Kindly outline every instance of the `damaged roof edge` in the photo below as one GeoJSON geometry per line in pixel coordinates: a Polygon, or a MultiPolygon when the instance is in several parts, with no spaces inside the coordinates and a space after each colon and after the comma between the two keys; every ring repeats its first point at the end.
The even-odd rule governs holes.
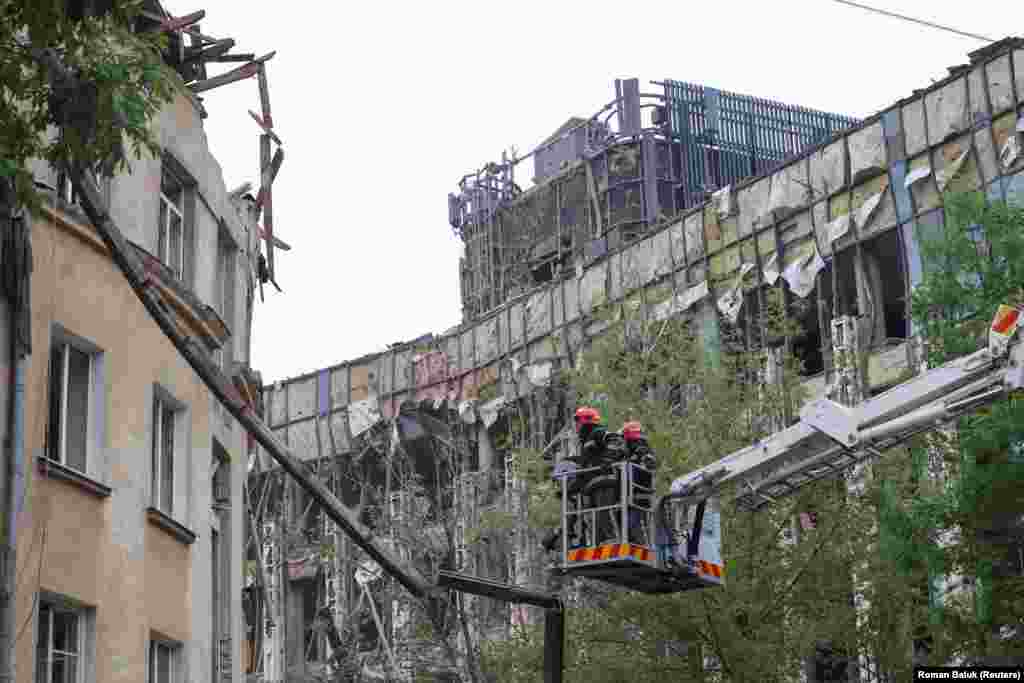
{"type": "MultiPolygon", "coordinates": [[[[941,89],[964,75],[959,67],[951,67],[949,75],[896,101],[865,118],[856,126],[839,131],[826,139],[759,175],[750,177],[734,185],[733,192],[744,189],[768,178],[789,166],[805,161],[815,154],[840,140],[880,122],[885,113],[923,99],[928,95],[941,89]]],[[[516,305],[541,290],[552,288],[550,284],[544,283],[518,295],[482,314],[475,320],[461,323],[439,335],[431,335],[431,348],[440,348],[447,339],[461,335],[516,305]]],[[[331,372],[377,360],[387,355],[409,350],[415,346],[415,342],[409,342],[403,345],[395,345],[383,351],[366,354],[360,357],[294,376],[282,378],[264,383],[264,387],[289,384],[314,378],[325,370],[331,372]]],[[[1018,49],[1024,49],[1024,38],[1011,36],[968,54],[971,60],[970,68],[979,68],[1018,49]]],[[[644,238],[651,237],[671,225],[703,212],[709,201],[699,206],[664,219],[645,233],[644,238]]],[[[605,263],[632,247],[635,243],[624,243],[606,252],[603,257],[593,263],[591,267],[605,263]]]]}

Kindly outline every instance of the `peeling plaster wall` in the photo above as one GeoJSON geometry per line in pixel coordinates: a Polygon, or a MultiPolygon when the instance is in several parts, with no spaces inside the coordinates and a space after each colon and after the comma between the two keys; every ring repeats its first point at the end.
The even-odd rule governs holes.
{"type": "MultiPolygon", "coordinates": [[[[756,264],[750,278],[765,278],[762,270],[782,244],[781,263],[790,263],[816,250],[825,258],[897,229],[907,249],[913,250],[914,225],[933,221],[942,202],[935,175],[954,170],[944,181],[950,190],[982,189],[994,197],[1024,202],[1024,152],[1009,166],[998,159],[1024,113],[1024,45],[1014,45],[896,104],[854,129],[839,135],[775,171],[732,188],[734,202],[710,203],[669,221],[644,238],[614,250],[563,281],[544,285],[496,309],[483,321],[461,327],[424,347],[391,351],[327,369],[333,379],[368,363],[396,363],[394,372],[410,377],[412,384],[376,396],[376,400],[393,399],[394,405],[439,396],[454,401],[472,398],[496,380],[496,374],[477,382],[476,368],[513,358],[523,365],[567,362],[566,343],[552,344],[553,338],[568,339],[578,348],[597,308],[638,294],[655,312],[694,307],[709,274],[711,301],[717,301],[716,288],[733,281],[743,263],[756,264]],[[833,242],[829,230],[848,215],[847,230],[833,242]],[[907,178],[923,168],[930,171],[907,188],[907,178]]],[[[304,434],[301,422],[309,419],[310,375],[286,380],[267,389],[270,426],[281,435],[304,434]]],[[[328,413],[344,414],[349,403],[367,398],[367,393],[334,380],[328,413]]],[[[304,435],[298,457],[315,457],[304,435]]]]}

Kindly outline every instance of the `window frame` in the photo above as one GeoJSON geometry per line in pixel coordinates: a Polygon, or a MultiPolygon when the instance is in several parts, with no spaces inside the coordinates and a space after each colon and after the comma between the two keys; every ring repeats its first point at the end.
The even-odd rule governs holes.
{"type": "Polygon", "coordinates": [[[157,242],[159,260],[166,265],[178,281],[185,282],[185,217],[184,210],[179,204],[183,203],[184,195],[184,189],[179,187],[176,191],[178,196],[177,203],[162,188],[159,195],[158,232],[157,242]],[[177,226],[178,230],[177,267],[171,260],[172,230],[172,214],[178,218],[177,226]]]}
{"type": "Polygon", "coordinates": [[[154,385],[151,408],[150,438],[150,507],[170,519],[175,519],[176,507],[178,469],[188,437],[186,426],[187,407],[160,385],[154,385]],[[170,463],[169,498],[166,506],[164,502],[164,466],[170,463]],[[172,422],[169,432],[165,431],[165,420],[167,415],[171,416],[172,422]],[[170,439],[170,451],[169,455],[164,452],[168,435],[170,439]]]}
{"type": "Polygon", "coordinates": [[[149,645],[147,673],[147,683],[157,683],[157,655],[160,650],[167,651],[169,668],[168,683],[177,683],[179,674],[179,655],[181,648],[179,643],[153,635],[149,641],[149,645]]]}
{"type": "Polygon", "coordinates": [[[54,369],[54,355],[59,351],[61,355],[59,385],[60,403],[54,416],[54,377],[48,375],[47,398],[48,409],[47,420],[46,447],[44,451],[44,459],[83,475],[88,475],[97,456],[99,432],[96,422],[100,409],[98,393],[102,387],[102,378],[100,374],[102,350],[58,327],[52,334],[48,358],[48,374],[54,369]],[[68,445],[68,415],[69,383],[71,379],[71,350],[85,356],[88,363],[84,428],[84,462],[81,468],[68,463],[67,449],[68,445]],[[53,423],[55,416],[59,423],[56,427],[53,423]]]}
{"type": "Polygon", "coordinates": [[[56,190],[58,198],[65,203],[69,205],[78,205],[78,195],[69,176],[62,171],[58,173],[56,190]]]}
{"type": "Polygon", "coordinates": [[[154,252],[159,260],[170,270],[174,279],[188,289],[194,288],[196,276],[196,246],[195,241],[196,201],[199,196],[197,181],[182,163],[169,152],[165,152],[161,157],[160,183],[156,198],[156,248],[154,252]],[[180,228],[180,244],[174,245],[177,254],[170,254],[173,216],[178,216],[180,228]],[[173,263],[173,256],[178,259],[177,268],[173,263]]]}
{"type": "Polygon", "coordinates": [[[53,673],[54,653],[58,651],[63,658],[74,657],[77,662],[76,673],[74,677],[74,683],[84,683],[86,674],[87,659],[85,650],[86,644],[86,632],[87,622],[84,610],[44,598],[40,602],[36,612],[36,642],[35,655],[33,659],[35,668],[35,680],[39,680],[39,666],[46,666],[45,681],[51,681],[53,673]],[[64,650],[54,650],[54,617],[56,613],[60,613],[73,615],[75,620],[76,641],[77,653],[64,650]],[[46,655],[43,661],[40,661],[39,632],[44,614],[44,609],[48,612],[46,655]]]}

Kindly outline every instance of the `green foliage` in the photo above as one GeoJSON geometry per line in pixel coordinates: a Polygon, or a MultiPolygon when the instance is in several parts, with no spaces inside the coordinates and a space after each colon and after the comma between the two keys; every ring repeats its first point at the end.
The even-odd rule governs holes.
{"type": "MultiPolygon", "coordinates": [[[[849,566],[865,557],[863,538],[872,523],[871,506],[848,503],[842,485],[830,480],[812,486],[795,501],[756,513],[746,513],[726,504],[722,517],[727,584],[719,589],[655,596],[608,588],[602,584],[579,582],[583,596],[567,615],[566,679],[591,683],[659,679],[685,681],[716,680],[702,665],[704,655],[717,657],[723,679],[738,681],[783,681],[799,668],[816,639],[827,638],[853,649],[859,636],[850,608],[849,566]],[[825,522],[819,530],[804,532],[804,544],[780,544],[795,511],[814,509],[825,522]],[[665,642],[687,643],[687,654],[664,656],[665,642]]],[[[748,347],[740,343],[740,331],[721,322],[717,330],[699,326],[698,320],[642,321],[629,310],[606,315],[607,330],[583,356],[570,380],[576,404],[597,406],[609,428],[616,429],[626,420],[640,420],[659,461],[658,484],[663,491],[675,477],[709,463],[773,431],[798,410],[805,396],[797,377],[798,362],[783,351],[800,328],[783,313],[781,288],[766,290],[763,341],[748,347]],[[782,350],[781,382],[768,386],[761,382],[765,341],[782,350]],[[718,357],[708,358],[706,337],[714,336],[718,357]]],[[[510,640],[483,643],[485,669],[503,681],[536,681],[542,677],[542,628],[519,629],[510,640]]],[[[531,524],[556,525],[559,501],[539,453],[516,454],[521,476],[528,482],[531,524]]]]}
{"type": "Polygon", "coordinates": [[[171,100],[181,83],[177,75],[164,65],[160,53],[165,41],[157,34],[133,33],[129,28],[142,5],[141,0],[121,0],[113,3],[114,11],[102,17],[69,18],[63,0],[1,0],[0,9],[0,176],[13,179],[18,201],[33,207],[40,200],[27,164],[33,160],[43,160],[60,169],[71,160],[108,175],[129,170],[125,147],[138,157],[144,153],[159,154],[159,148],[150,123],[156,113],[171,100]],[[48,72],[41,62],[39,50],[54,50],[59,60],[82,82],[95,86],[77,91],[64,111],[71,113],[59,136],[54,134],[53,103],[67,95],[53,90],[48,72]]]}
{"type": "MultiPolygon", "coordinates": [[[[1024,502],[1024,465],[1009,461],[1006,445],[1024,436],[1024,401],[1013,399],[961,420],[955,432],[932,432],[884,455],[863,495],[849,496],[844,481],[826,480],[810,486],[793,499],[753,515],[726,505],[722,517],[726,584],[719,589],[653,597],[579,581],[582,596],[567,614],[566,680],[593,683],[641,680],[791,681],[821,640],[848,654],[868,650],[876,655],[878,667],[898,680],[911,677],[911,639],[929,636],[934,664],[958,655],[995,654],[1008,648],[995,642],[985,623],[1019,622],[1024,616],[1024,584],[997,578],[998,553],[982,540],[989,521],[1019,510],[1024,502]],[[941,596],[935,589],[935,577],[953,573],[978,577],[984,611],[976,616],[971,593],[941,596]],[[799,544],[780,543],[796,512],[816,511],[819,528],[801,531],[799,544]],[[855,577],[867,605],[862,620],[851,607],[855,577]],[[665,642],[687,643],[687,655],[662,657],[665,642]],[[940,530],[959,529],[958,543],[940,543],[940,530]],[[719,660],[720,672],[708,672],[701,662],[709,654],[719,660]],[[950,475],[937,479],[931,472],[941,466],[950,475]]],[[[570,379],[575,402],[599,408],[608,427],[616,429],[626,420],[640,420],[659,459],[658,485],[664,490],[673,478],[722,457],[787,423],[806,398],[797,376],[798,362],[785,351],[802,330],[782,311],[781,288],[766,290],[764,333],[752,344],[740,343],[742,331],[711,320],[640,322],[629,307],[608,307],[603,318],[607,328],[582,357],[570,379]],[[765,345],[782,349],[781,381],[770,387],[758,381],[765,345]]],[[[997,304],[1020,300],[1024,271],[1024,213],[971,195],[947,197],[947,220],[940,234],[922,236],[926,275],[911,300],[916,331],[926,339],[929,363],[935,364],[978,348],[997,304]],[[965,228],[982,224],[987,244],[980,250],[965,228]]],[[[516,629],[513,639],[482,643],[485,669],[503,681],[534,681],[542,678],[542,627],[516,629]]],[[[531,526],[555,526],[558,518],[557,497],[539,453],[525,451],[516,456],[521,476],[527,481],[531,526]]]]}
{"type": "MultiPolygon", "coordinates": [[[[1024,465],[1009,458],[1010,446],[1024,437],[1024,400],[1006,400],[957,420],[954,431],[934,433],[918,440],[909,449],[917,465],[909,472],[896,473],[882,485],[881,524],[883,550],[905,578],[923,582],[948,573],[977,578],[975,595],[946,596],[932,604],[930,619],[917,623],[937,643],[931,659],[939,663],[956,654],[978,657],[997,654],[1002,646],[992,640],[988,624],[1015,622],[1024,617],[1024,585],[1020,580],[994,579],[991,568],[1005,550],[985,539],[1024,509],[1024,465]],[[940,531],[957,529],[955,543],[940,543],[940,531]],[[944,473],[941,477],[929,476],[925,462],[944,473]]],[[[925,275],[912,294],[912,319],[924,342],[931,367],[976,350],[987,342],[987,328],[999,304],[1021,303],[1024,278],[1024,209],[1001,202],[988,203],[980,193],[945,196],[945,223],[938,233],[918,235],[925,275]]]]}
{"type": "Polygon", "coordinates": [[[975,350],[985,341],[983,335],[998,305],[1021,300],[1024,284],[1024,209],[1001,202],[988,203],[980,192],[946,196],[945,221],[936,235],[919,232],[918,237],[925,275],[922,282],[911,292],[912,319],[927,343],[929,365],[935,366],[975,350]]]}

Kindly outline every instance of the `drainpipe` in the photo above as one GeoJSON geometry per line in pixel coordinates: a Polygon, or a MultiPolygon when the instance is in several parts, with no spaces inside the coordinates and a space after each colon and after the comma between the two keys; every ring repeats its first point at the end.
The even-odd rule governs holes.
{"type": "Polygon", "coordinates": [[[3,585],[0,591],[0,612],[2,619],[0,626],[0,682],[13,683],[15,679],[15,656],[16,606],[15,583],[18,534],[17,517],[20,507],[24,483],[24,411],[26,359],[21,353],[12,333],[12,358],[14,369],[11,384],[10,435],[11,441],[10,454],[7,465],[5,493],[5,511],[7,518],[4,540],[6,561],[3,570],[3,585]]]}
{"type": "MultiPolygon", "coordinates": [[[[3,564],[0,573],[2,584],[0,588],[0,683],[12,683],[15,679],[16,586],[17,520],[24,480],[24,422],[26,350],[22,348],[21,339],[27,338],[18,327],[23,324],[23,317],[17,314],[22,303],[15,292],[6,291],[12,372],[11,381],[7,463],[5,471],[0,472],[7,523],[0,548],[3,564]]],[[[16,217],[11,209],[13,202],[13,193],[9,184],[4,183],[0,191],[0,225],[11,231],[18,229],[16,217]]],[[[20,263],[24,270],[20,277],[29,278],[30,263],[20,263]]],[[[28,226],[20,226],[25,232],[22,239],[27,239],[28,226]]],[[[3,263],[6,268],[19,267],[13,263],[3,263]]],[[[16,258],[13,254],[4,254],[5,259],[16,258]]]]}

